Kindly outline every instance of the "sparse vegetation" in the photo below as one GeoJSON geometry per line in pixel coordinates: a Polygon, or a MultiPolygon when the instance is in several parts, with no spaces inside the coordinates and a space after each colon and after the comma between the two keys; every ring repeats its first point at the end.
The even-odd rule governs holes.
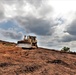
{"type": "Polygon", "coordinates": [[[70,48],[68,47],[63,47],[61,50],[61,51],[66,52],[70,52],[70,48]]]}
{"type": "Polygon", "coordinates": [[[13,46],[13,44],[9,44],[11,43],[7,44],[9,43],[5,44],[5,46],[13,46]]]}
{"type": "Polygon", "coordinates": [[[17,72],[24,73],[30,73],[35,71],[39,69],[40,67],[41,69],[41,65],[33,64],[35,65],[28,65],[24,66],[21,68],[17,69],[17,72]]]}

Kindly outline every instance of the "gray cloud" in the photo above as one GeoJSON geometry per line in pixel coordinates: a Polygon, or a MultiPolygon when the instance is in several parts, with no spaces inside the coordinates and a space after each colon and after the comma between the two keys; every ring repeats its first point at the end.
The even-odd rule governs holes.
{"type": "Polygon", "coordinates": [[[0,32],[4,37],[16,40],[20,40],[22,38],[23,34],[21,32],[17,32],[12,30],[6,30],[0,29],[0,32]]]}
{"type": "Polygon", "coordinates": [[[37,18],[33,16],[29,16],[24,18],[19,17],[21,18],[17,18],[17,22],[21,24],[20,25],[24,28],[25,28],[26,31],[30,33],[34,33],[38,35],[52,35],[53,32],[54,34],[54,27],[53,29],[54,25],[53,21],[50,22],[50,21],[42,19],[43,18],[37,18]]]}
{"type": "Polygon", "coordinates": [[[64,35],[61,40],[63,42],[70,42],[76,40],[76,36],[70,35],[71,34],[67,35],[64,35]]]}
{"type": "Polygon", "coordinates": [[[32,5],[34,5],[36,7],[40,7],[42,3],[43,0],[25,0],[32,5]]]}
{"type": "Polygon", "coordinates": [[[67,32],[71,35],[76,35],[76,19],[74,20],[73,21],[70,25],[68,25],[66,32],[67,32]]]}
{"type": "Polygon", "coordinates": [[[65,37],[64,35],[60,41],[65,42],[67,42],[76,41],[76,36],[74,35],[65,35],[65,37]]]}
{"type": "Polygon", "coordinates": [[[27,3],[35,7],[40,7],[42,3],[43,0],[1,0],[0,2],[2,2],[2,3],[10,5],[17,4],[21,6],[22,6],[27,3]]]}
{"type": "Polygon", "coordinates": [[[48,5],[47,7],[47,5],[43,3],[39,10],[39,14],[44,17],[48,16],[50,14],[51,15],[50,18],[52,16],[51,13],[52,15],[53,9],[52,7],[48,5]]]}
{"type": "Polygon", "coordinates": [[[75,19],[66,27],[66,31],[65,29],[64,34],[68,33],[68,35],[65,35],[63,36],[61,41],[66,42],[76,41],[76,19],[75,19]]]}
{"type": "Polygon", "coordinates": [[[0,4],[0,20],[3,20],[5,18],[4,13],[4,8],[1,2],[0,4]]]}
{"type": "Polygon", "coordinates": [[[10,5],[19,3],[20,4],[24,4],[22,3],[26,0],[0,0],[1,3],[2,1],[2,3],[10,5]]]}
{"type": "Polygon", "coordinates": [[[2,3],[9,4],[13,4],[14,2],[14,0],[1,0],[2,3]]]}

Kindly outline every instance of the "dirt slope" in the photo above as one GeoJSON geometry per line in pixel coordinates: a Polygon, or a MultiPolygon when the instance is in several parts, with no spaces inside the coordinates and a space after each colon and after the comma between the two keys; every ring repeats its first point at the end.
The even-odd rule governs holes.
{"type": "Polygon", "coordinates": [[[0,44],[0,75],[76,75],[76,54],[63,53],[58,51],[50,50],[41,48],[35,49],[30,49],[32,50],[27,49],[23,49],[16,47],[14,46],[16,45],[0,44]]]}

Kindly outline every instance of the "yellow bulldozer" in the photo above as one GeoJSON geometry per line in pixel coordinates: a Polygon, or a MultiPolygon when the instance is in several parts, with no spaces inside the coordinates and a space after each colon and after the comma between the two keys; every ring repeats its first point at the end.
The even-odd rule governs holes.
{"type": "Polygon", "coordinates": [[[19,47],[26,48],[38,48],[37,43],[36,36],[27,36],[27,39],[26,36],[24,36],[24,39],[17,42],[17,46],[19,47]]]}

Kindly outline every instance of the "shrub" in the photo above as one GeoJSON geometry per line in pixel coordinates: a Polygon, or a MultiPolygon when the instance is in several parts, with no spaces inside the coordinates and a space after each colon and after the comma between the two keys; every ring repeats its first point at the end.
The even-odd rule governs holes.
{"type": "Polygon", "coordinates": [[[61,51],[66,52],[70,52],[70,48],[68,47],[63,47],[61,50],[61,51]]]}

